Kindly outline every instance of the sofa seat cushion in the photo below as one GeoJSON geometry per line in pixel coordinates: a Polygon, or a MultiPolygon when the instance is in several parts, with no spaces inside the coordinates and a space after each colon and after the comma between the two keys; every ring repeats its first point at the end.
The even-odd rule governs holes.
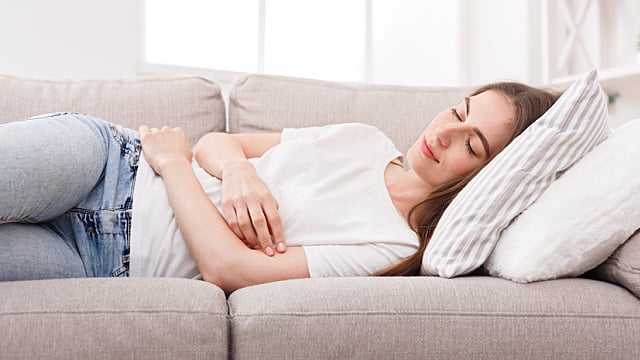
{"type": "Polygon", "coordinates": [[[54,112],[73,112],[86,113],[120,125],[136,129],[142,124],[157,127],[165,125],[183,127],[192,145],[203,135],[211,131],[224,131],[226,123],[225,107],[219,85],[207,79],[191,76],[147,76],[120,78],[77,79],[73,80],[28,78],[0,75],[0,123],[22,119],[35,115],[54,112]]]}
{"type": "Polygon", "coordinates": [[[285,358],[308,359],[333,358],[382,359],[390,358],[457,359],[474,358],[537,359],[634,358],[640,357],[640,303],[637,298],[621,287],[589,279],[564,279],[528,284],[518,284],[507,280],[487,277],[464,277],[453,279],[431,277],[373,278],[329,278],[292,280],[244,288],[229,296],[231,355],[234,359],[280,359],[285,358]]]}
{"type": "Polygon", "coordinates": [[[3,334],[0,338],[0,359],[27,359],[50,358],[62,359],[125,358],[158,359],[219,359],[228,357],[227,303],[223,291],[217,287],[200,281],[181,279],[151,278],[103,279],[76,279],[6,282],[0,283],[0,326],[3,334]]]}

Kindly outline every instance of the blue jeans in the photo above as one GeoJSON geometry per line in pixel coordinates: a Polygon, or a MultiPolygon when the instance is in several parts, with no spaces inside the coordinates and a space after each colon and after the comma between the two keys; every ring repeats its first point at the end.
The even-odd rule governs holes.
{"type": "Polygon", "coordinates": [[[87,115],[59,113],[43,115],[24,120],[0,125],[0,281],[76,277],[128,276],[128,265],[133,187],[141,148],[138,133],[87,115]]]}

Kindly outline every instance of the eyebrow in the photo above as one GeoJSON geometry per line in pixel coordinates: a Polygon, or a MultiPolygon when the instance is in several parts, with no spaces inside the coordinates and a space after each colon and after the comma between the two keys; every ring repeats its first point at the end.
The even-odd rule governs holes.
{"type": "MultiPolygon", "coordinates": [[[[489,144],[486,138],[482,132],[476,127],[473,127],[473,130],[477,135],[480,139],[484,148],[485,152],[486,158],[490,158],[490,150],[489,144]]],[[[468,97],[464,97],[465,107],[466,116],[464,117],[467,118],[470,114],[470,97],[466,96],[468,97]]]]}
{"type": "Polygon", "coordinates": [[[470,97],[466,96],[468,97],[464,97],[465,107],[465,112],[467,117],[469,116],[470,112],[470,97]]]}

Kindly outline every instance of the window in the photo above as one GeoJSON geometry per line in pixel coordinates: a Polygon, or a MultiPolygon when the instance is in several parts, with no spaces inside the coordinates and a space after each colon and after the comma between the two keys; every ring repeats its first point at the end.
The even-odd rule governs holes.
{"type": "Polygon", "coordinates": [[[546,0],[544,4],[543,17],[543,25],[546,32],[547,51],[545,78],[548,81],[581,73],[590,68],[597,68],[602,70],[633,69],[640,63],[638,53],[640,49],[640,39],[636,39],[638,16],[637,0],[619,0],[614,2],[601,0],[586,0],[582,1],[560,0],[552,1],[546,0]]]}
{"type": "Polygon", "coordinates": [[[255,72],[342,81],[356,81],[430,85],[454,85],[460,83],[461,35],[461,2],[448,0],[238,0],[231,1],[214,0],[145,0],[145,40],[144,63],[206,69],[222,73],[255,72]]]}
{"type": "Polygon", "coordinates": [[[193,73],[201,70],[218,81],[229,82],[242,72],[275,74],[328,80],[436,86],[475,85],[502,79],[506,79],[542,85],[578,74],[593,66],[601,69],[637,67],[640,60],[637,28],[639,3],[635,0],[606,1],[602,0],[520,0],[226,0],[145,0],[145,33],[142,72],[188,71],[193,73]]]}
{"type": "Polygon", "coordinates": [[[257,0],[235,0],[231,1],[215,0],[187,0],[183,1],[163,0],[147,0],[145,4],[145,57],[147,62],[153,63],[244,72],[255,71],[258,63],[258,24],[259,12],[257,0]]]}

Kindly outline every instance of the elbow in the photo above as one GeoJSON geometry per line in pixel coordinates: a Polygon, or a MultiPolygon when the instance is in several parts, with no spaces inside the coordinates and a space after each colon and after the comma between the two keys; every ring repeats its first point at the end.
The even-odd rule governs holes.
{"type": "Polygon", "coordinates": [[[217,261],[216,264],[212,264],[209,266],[200,269],[203,281],[210,283],[220,288],[228,295],[234,291],[242,287],[238,285],[239,283],[234,272],[230,270],[232,268],[225,265],[223,261],[217,261]]]}
{"type": "Polygon", "coordinates": [[[224,285],[223,287],[224,282],[222,276],[220,276],[216,273],[209,270],[207,271],[201,271],[202,279],[206,282],[217,286],[223,289],[224,291],[224,285]]]}
{"type": "Polygon", "coordinates": [[[201,137],[196,143],[193,149],[194,157],[198,160],[199,153],[200,155],[203,149],[207,147],[207,144],[217,142],[219,138],[223,136],[227,136],[228,134],[221,132],[210,132],[201,137]]]}
{"type": "Polygon", "coordinates": [[[228,281],[223,270],[221,266],[217,266],[214,264],[208,264],[205,266],[201,266],[199,270],[200,270],[202,277],[203,281],[215,285],[223,290],[228,294],[228,287],[227,285],[228,281]]]}
{"type": "Polygon", "coordinates": [[[243,286],[238,286],[233,283],[234,282],[225,281],[222,277],[218,276],[204,276],[204,273],[203,275],[203,280],[208,283],[212,284],[222,289],[227,296],[242,287],[243,286]]]}

